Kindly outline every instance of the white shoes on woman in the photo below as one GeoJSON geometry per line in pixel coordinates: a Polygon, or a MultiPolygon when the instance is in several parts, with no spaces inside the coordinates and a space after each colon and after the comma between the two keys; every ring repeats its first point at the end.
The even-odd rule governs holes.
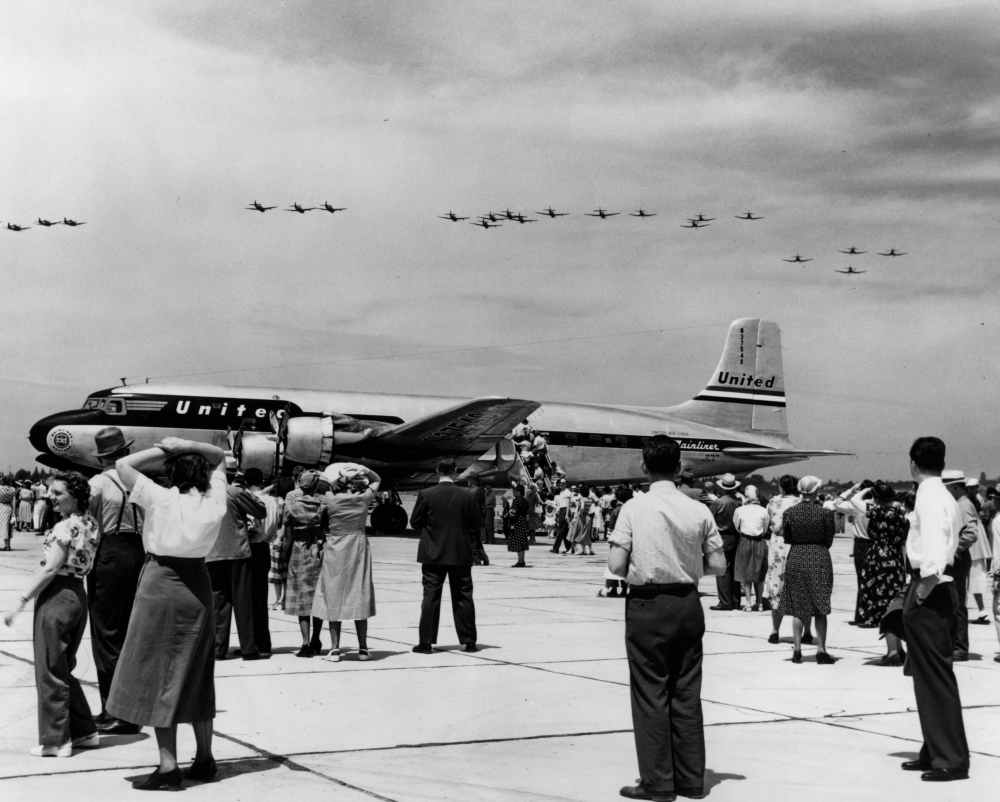
{"type": "Polygon", "coordinates": [[[30,755],[41,757],[48,757],[67,758],[71,756],[74,749],[91,749],[100,747],[100,733],[96,731],[88,735],[79,737],[58,746],[54,745],[37,745],[29,750],[30,755]]]}

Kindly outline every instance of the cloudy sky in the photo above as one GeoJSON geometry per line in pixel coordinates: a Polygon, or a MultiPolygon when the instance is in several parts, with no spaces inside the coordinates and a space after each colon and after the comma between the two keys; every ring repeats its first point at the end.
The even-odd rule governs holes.
{"type": "Polygon", "coordinates": [[[28,224],[38,217],[84,219],[88,225],[2,233],[3,295],[0,468],[32,463],[26,429],[43,414],[80,405],[91,390],[149,376],[190,381],[651,404],[679,403],[701,388],[715,364],[726,327],[737,316],[765,316],[782,327],[791,434],[798,446],[854,450],[857,457],[819,460],[804,466],[824,476],[905,475],[908,443],[918,434],[939,433],[949,443],[951,465],[1000,472],[996,387],[998,328],[995,256],[1000,230],[1000,10],[993,4],[925,2],[580,2],[235,2],[55,2],[4,8],[0,220],[28,224]],[[450,208],[467,215],[505,207],[532,212],[552,203],[573,216],[487,231],[435,218],[450,208]],[[252,199],[283,207],[294,201],[350,207],[344,214],[243,211],[252,199]],[[616,210],[653,209],[657,218],[596,220],[579,214],[599,205],[616,210]],[[688,232],[679,225],[698,211],[719,219],[708,229],[688,232]],[[767,219],[750,224],[732,218],[749,207],[767,219]],[[833,272],[849,264],[869,271],[856,279],[833,272]],[[815,258],[803,267],[781,261],[795,252],[815,258]],[[891,246],[909,253],[898,260],[872,255],[891,246]],[[836,253],[851,244],[870,253],[852,258],[836,253]]]}

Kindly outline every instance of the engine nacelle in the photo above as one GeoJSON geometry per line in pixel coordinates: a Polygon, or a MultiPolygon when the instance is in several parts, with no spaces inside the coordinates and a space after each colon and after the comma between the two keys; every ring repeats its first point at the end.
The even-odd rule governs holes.
{"type": "Polygon", "coordinates": [[[358,443],[373,435],[373,430],[365,427],[354,419],[348,416],[326,413],[319,416],[300,416],[289,418],[283,426],[284,458],[301,464],[325,466],[331,462],[337,445],[346,445],[358,443]]]}
{"type": "Polygon", "coordinates": [[[234,454],[237,470],[244,471],[250,468],[257,468],[262,471],[265,478],[270,478],[276,475],[279,470],[277,448],[277,435],[253,432],[241,432],[238,448],[234,448],[234,454]]]}

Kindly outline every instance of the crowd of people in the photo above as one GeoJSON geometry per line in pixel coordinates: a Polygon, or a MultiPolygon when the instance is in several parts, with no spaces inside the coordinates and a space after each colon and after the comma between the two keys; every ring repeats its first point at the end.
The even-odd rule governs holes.
{"type": "MultiPolygon", "coordinates": [[[[609,540],[610,554],[600,595],[627,597],[626,622],[639,764],[656,776],[663,732],[643,743],[642,727],[658,727],[662,710],[648,710],[651,675],[700,671],[700,650],[667,661],[642,643],[649,636],[699,647],[705,624],[695,589],[703,572],[716,575],[718,601],[710,609],[770,612],[769,642],[778,644],[783,617],[792,617],[792,663],[802,663],[802,644],[817,643],[816,664],[834,664],[826,642],[834,576],[830,551],[840,515],[844,532],[852,537],[857,593],[852,625],[879,629],[887,641],[881,665],[903,665],[908,640],[919,705],[934,711],[923,725],[946,726],[947,734],[924,739],[948,753],[947,768],[961,774],[964,736],[950,661],[968,659],[968,625],[990,623],[984,600],[992,583],[993,619],[1000,639],[1000,494],[955,470],[943,470],[943,444],[913,449],[915,492],[897,493],[889,482],[864,480],[835,496],[822,496],[818,477],[783,475],[772,498],[729,473],[703,485],[679,469],[679,446],[668,437],[653,437],[643,454],[651,484],[590,487],[567,484],[534,433],[521,431],[521,444],[532,444],[530,470],[502,493],[473,481],[460,488],[453,460],[438,465],[439,483],[419,493],[412,514],[423,586],[417,653],[431,653],[436,642],[443,584],[449,581],[456,632],[465,651],[478,651],[471,567],[489,562],[483,544],[502,534],[518,569],[538,535],[549,534],[556,554],[594,554],[594,541],[609,540]],[[927,545],[920,532],[954,524],[954,543],[927,545]],[[964,599],[971,591],[979,614],[970,623],[964,599]],[[937,619],[913,610],[932,598],[937,619]],[[948,655],[941,655],[941,620],[947,620],[948,655]],[[651,543],[644,534],[666,526],[668,536],[651,543]],[[682,623],[660,620],[682,613],[682,623]]],[[[215,660],[271,658],[268,605],[298,619],[302,641],[296,656],[342,660],[342,621],[354,621],[358,660],[369,660],[368,621],[376,612],[371,554],[365,528],[382,480],[359,463],[334,463],[321,470],[304,469],[265,488],[262,472],[252,468],[228,481],[220,448],[173,437],[134,455],[121,430],[110,426],[97,434],[95,455],[106,469],[89,480],[75,471],[50,475],[39,507],[38,488],[0,486],[0,523],[24,519],[44,531],[42,566],[4,621],[8,624],[34,598],[34,644],[39,736],[33,755],[63,757],[100,744],[101,733],[133,733],[152,725],[160,754],[158,770],[135,784],[144,791],[181,786],[176,754],[176,724],[191,723],[196,737],[196,757],[183,776],[204,782],[218,771],[212,753],[215,660]],[[102,711],[94,717],[72,671],[88,619],[102,711]],[[323,653],[322,622],[328,622],[330,648],[323,653]],[[233,619],[240,648],[229,649],[233,619]]],[[[676,691],[679,719],[694,715],[695,700],[676,691]]],[[[924,752],[911,768],[943,768],[924,752]]],[[[699,759],[696,740],[686,747],[695,766],[699,759]]]]}

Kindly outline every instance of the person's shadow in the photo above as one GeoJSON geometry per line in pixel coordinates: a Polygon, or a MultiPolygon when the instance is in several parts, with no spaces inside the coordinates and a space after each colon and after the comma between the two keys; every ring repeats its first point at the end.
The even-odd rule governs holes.
{"type": "MultiPolygon", "coordinates": [[[[271,770],[278,768],[282,765],[281,761],[265,757],[248,757],[234,760],[218,761],[217,765],[218,771],[214,778],[208,782],[218,782],[241,775],[271,770]]],[[[151,771],[140,774],[128,776],[123,779],[130,783],[143,780],[151,771]]],[[[182,781],[182,790],[185,786],[205,784],[205,782],[184,777],[182,781]]],[[[182,776],[188,767],[189,763],[180,764],[182,776]]]]}
{"type": "Polygon", "coordinates": [[[706,768],[704,775],[704,790],[706,793],[711,789],[725,781],[730,780],[746,780],[746,776],[741,774],[731,773],[719,772],[706,768]]]}

